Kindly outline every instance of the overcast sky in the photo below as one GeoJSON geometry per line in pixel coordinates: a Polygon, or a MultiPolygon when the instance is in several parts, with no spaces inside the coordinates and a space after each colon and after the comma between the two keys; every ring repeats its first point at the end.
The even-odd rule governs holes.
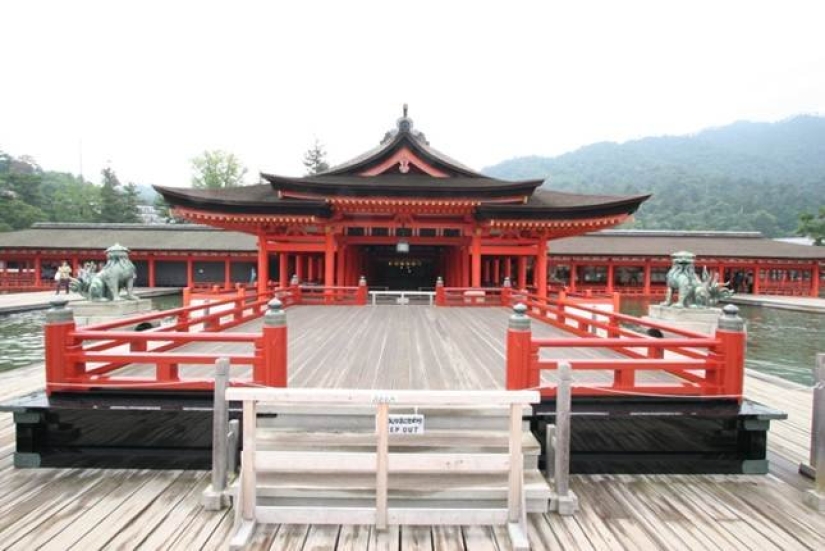
{"type": "Polygon", "coordinates": [[[79,173],[81,148],[83,175],[98,182],[100,170],[109,163],[123,182],[189,186],[191,158],[208,148],[234,152],[249,168],[251,182],[260,171],[300,176],[302,155],[317,136],[325,145],[332,163],[342,162],[378,144],[409,102],[411,118],[435,148],[479,169],[516,155],[556,155],[599,140],[623,141],[649,135],[682,134],[743,119],[773,121],[801,113],[825,113],[825,1],[554,1],[464,2],[436,1],[240,2],[101,2],[20,0],[0,6],[0,149],[14,155],[31,154],[44,168],[79,173]]]}

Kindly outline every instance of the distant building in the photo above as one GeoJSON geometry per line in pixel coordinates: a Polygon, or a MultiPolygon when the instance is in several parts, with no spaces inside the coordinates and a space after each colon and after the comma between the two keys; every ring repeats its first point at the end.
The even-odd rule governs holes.
{"type": "Polygon", "coordinates": [[[163,224],[167,223],[166,219],[160,215],[155,207],[151,205],[137,205],[138,213],[142,223],[147,224],[163,224]]]}

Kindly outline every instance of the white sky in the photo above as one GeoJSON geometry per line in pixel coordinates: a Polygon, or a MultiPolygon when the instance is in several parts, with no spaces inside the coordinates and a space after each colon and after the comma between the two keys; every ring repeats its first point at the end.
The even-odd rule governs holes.
{"type": "Polygon", "coordinates": [[[825,1],[531,1],[489,2],[430,1],[246,2],[110,2],[17,0],[0,6],[0,149],[14,155],[31,154],[44,168],[79,173],[81,139],[84,176],[98,182],[100,171],[109,161],[123,182],[189,186],[191,158],[208,148],[232,151],[249,167],[251,182],[260,170],[300,176],[302,155],[317,136],[326,146],[330,161],[337,164],[376,145],[408,104],[417,129],[423,130],[434,147],[477,169],[514,156],[558,154],[600,140],[624,141],[649,135],[688,133],[738,120],[776,120],[801,113],[825,113],[825,1]]]}

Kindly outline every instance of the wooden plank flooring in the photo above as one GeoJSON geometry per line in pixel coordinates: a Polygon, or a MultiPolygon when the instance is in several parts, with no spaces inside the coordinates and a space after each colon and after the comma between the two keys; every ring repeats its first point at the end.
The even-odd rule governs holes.
{"type": "MultiPolygon", "coordinates": [[[[379,306],[370,307],[349,307],[299,306],[287,310],[289,338],[288,369],[289,385],[295,387],[410,389],[456,389],[469,390],[505,388],[505,350],[508,313],[504,308],[438,308],[423,306],[379,306]]],[[[591,348],[542,350],[542,358],[624,358],[620,354],[591,348]]],[[[181,351],[219,353],[250,353],[252,345],[198,343],[181,347],[181,351]]],[[[574,381],[591,383],[612,381],[612,372],[586,371],[574,373],[574,381]]],[[[568,333],[534,320],[532,327],[535,338],[570,337],[568,333]]],[[[201,377],[211,375],[212,369],[180,364],[181,377],[201,377]]],[[[150,366],[142,365],[120,369],[117,374],[132,376],[150,376],[154,369],[150,366]]],[[[669,374],[640,372],[637,377],[640,382],[676,381],[669,374]]],[[[259,332],[263,322],[259,319],[233,329],[238,332],[259,332]]],[[[249,368],[233,367],[231,377],[248,377],[249,368]]],[[[556,378],[552,372],[543,374],[542,382],[549,383],[556,378]]]]}
{"type": "MultiPolygon", "coordinates": [[[[802,504],[802,492],[812,484],[794,473],[797,462],[807,459],[810,434],[811,389],[766,376],[747,374],[746,395],[790,413],[788,422],[773,422],[768,443],[772,456],[771,474],[764,476],[697,476],[627,475],[573,476],[570,484],[580,498],[581,510],[576,516],[529,515],[529,535],[534,549],[690,549],[825,549],[825,515],[814,513],[802,504]]],[[[207,512],[199,506],[199,496],[209,481],[206,471],[94,470],[66,469],[17,470],[12,467],[14,429],[10,413],[0,413],[0,548],[20,550],[43,549],[180,549],[225,549],[233,518],[231,511],[207,512]]],[[[357,326],[344,308],[297,308],[288,310],[291,334],[292,384],[320,377],[326,387],[357,380],[400,387],[413,384],[440,385],[452,383],[497,387],[502,373],[490,369],[494,361],[503,362],[503,333],[506,326],[506,311],[490,309],[450,309],[450,323],[422,306],[408,327],[391,311],[386,325],[407,333],[395,338],[390,331],[357,326]],[[367,355],[382,367],[367,371],[354,350],[337,348],[324,341],[318,318],[328,327],[336,323],[359,344],[380,340],[367,355]],[[403,357],[423,355],[428,359],[402,364],[406,372],[399,382],[385,373],[403,357]],[[351,365],[344,377],[312,364],[324,361],[326,365],[346,357],[351,365]],[[424,364],[434,361],[431,346],[451,359],[431,369],[424,364]],[[437,338],[425,336],[424,324],[437,326],[437,338]],[[485,343],[475,344],[469,340],[473,334],[485,343]]],[[[504,527],[394,527],[383,533],[366,526],[265,525],[257,529],[250,549],[343,550],[507,550],[509,545],[504,527]]],[[[44,385],[42,365],[0,373],[0,400],[40,389],[44,385]]]]}

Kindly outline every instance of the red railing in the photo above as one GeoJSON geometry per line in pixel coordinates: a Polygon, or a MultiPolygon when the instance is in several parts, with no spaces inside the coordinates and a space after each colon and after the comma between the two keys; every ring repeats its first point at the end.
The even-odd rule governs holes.
{"type": "Polygon", "coordinates": [[[346,286],[329,287],[300,286],[300,299],[302,304],[325,304],[348,305],[366,305],[368,298],[368,288],[364,285],[344,287],[346,286]]]}
{"type": "Polygon", "coordinates": [[[435,302],[436,306],[448,306],[473,307],[480,306],[484,307],[505,305],[509,303],[510,287],[494,288],[452,287],[446,287],[437,284],[436,289],[435,302]]]}
{"type": "MultiPolygon", "coordinates": [[[[211,367],[219,357],[228,357],[232,366],[252,371],[248,375],[233,377],[233,384],[246,385],[287,386],[287,334],[282,309],[290,305],[311,303],[299,286],[276,288],[262,294],[253,293],[242,286],[233,291],[218,290],[214,293],[202,293],[187,289],[184,293],[184,307],[77,328],[70,310],[63,305],[48,311],[45,328],[47,392],[62,391],[81,391],[106,388],[124,390],[210,390],[214,387],[211,367]],[[230,329],[264,315],[263,329],[258,333],[225,332],[230,329]],[[209,343],[209,352],[196,352],[182,349],[186,344],[209,343]],[[143,331],[134,331],[135,326],[158,325],[143,331]],[[278,303],[269,302],[277,297],[278,303]]],[[[366,303],[366,285],[355,288],[334,288],[327,296],[339,297],[331,304],[345,304],[344,297],[356,297],[366,303]]]]}
{"type": "MultiPolygon", "coordinates": [[[[570,298],[545,299],[529,294],[525,296],[513,295],[512,302],[523,301],[511,319],[507,343],[507,389],[540,388],[544,397],[555,396],[555,384],[542,382],[542,372],[555,370],[562,361],[570,363],[574,371],[601,371],[601,377],[582,378],[573,385],[573,396],[632,396],[656,398],[677,396],[703,398],[712,397],[741,400],[744,368],[744,331],[720,328],[711,336],[621,314],[617,311],[601,309],[570,298]],[[536,318],[571,333],[570,337],[543,339],[532,338],[528,316],[536,318]],[[589,358],[580,352],[561,359],[561,348],[566,353],[574,349],[600,349],[601,358],[589,358]],[[637,375],[642,372],[655,373],[642,382],[637,375]],[[542,357],[543,350],[554,358],[542,357]]],[[[725,327],[738,327],[741,321],[734,313],[725,327]]]]}

